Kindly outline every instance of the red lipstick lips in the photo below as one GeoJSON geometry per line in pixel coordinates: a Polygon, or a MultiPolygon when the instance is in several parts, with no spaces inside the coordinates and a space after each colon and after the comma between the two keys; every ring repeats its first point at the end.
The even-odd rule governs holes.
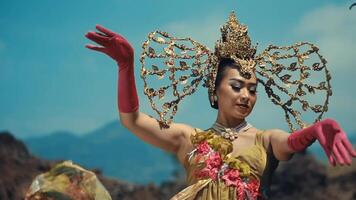
{"type": "Polygon", "coordinates": [[[237,106],[245,108],[249,108],[250,107],[246,104],[236,104],[237,106]]]}

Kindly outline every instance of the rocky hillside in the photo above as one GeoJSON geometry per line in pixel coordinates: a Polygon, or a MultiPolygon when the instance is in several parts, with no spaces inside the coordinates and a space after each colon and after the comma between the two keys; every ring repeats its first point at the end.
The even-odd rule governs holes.
{"type": "MultiPolygon", "coordinates": [[[[52,166],[61,161],[48,161],[37,158],[30,154],[23,142],[16,139],[9,132],[2,132],[0,135],[0,200],[18,200],[23,199],[24,195],[32,181],[38,174],[49,170],[52,166]]],[[[113,199],[114,200],[136,200],[167,199],[175,193],[184,187],[184,184],[179,184],[178,182],[170,183],[162,183],[160,187],[153,184],[143,185],[137,185],[117,180],[106,178],[101,175],[101,171],[97,169],[90,169],[96,173],[101,181],[110,193],[113,199]]]]}
{"type": "Polygon", "coordinates": [[[51,162],[42,160],[31,156],[26,147],[21,141],[17,141],[13,136],[8,133],[1,133],[0,136],[0,199],[5,200],[22,199],[24,193],[34,177],[38,174],[49,169],[52,163],[51,162]]]}
{"type": "Polygon", "coordinates": [[[317,162],[315,158],[310,155],[296,154],[293,159],[285,163],[281,163],[276,172],[272,181],[271,192],[272,199],[281,200],[300,199],[327,200],[331,199],[346,200],[356,200],[356,159],[353,160],[353,165],[341,167],[329,167],[317,162]]]}
{"type": "MultiPolygon", "coordinates": [[[[356,167],[354,163],[351,167],[334,168],[330,168],[318,162],[310,155],[297,154],[291,161],[285,163],[281,163],[273,179],[271,190],[272,199],[284,200],[285,199],[327,199],[350,200],[356,199],[356,167]]],[[[50,167],[59,161],[48,161],[37,158],[30,154],[23,142],[19,141],[7,132],[0,133],[0,200],[14,200],[21,199],[35,176],[50,169],[50,167]]],[[[138,185],[116,180],[106,178],[102,176],[100,170],[91,169],[96,172],[99,178],[108,190],[114,200],[118,199],[123,200],[166,200],[178,191],[185,187],[181,179],[171,182],[165,182],[158,186],[152,184],[146,185],[138,185]]]]}

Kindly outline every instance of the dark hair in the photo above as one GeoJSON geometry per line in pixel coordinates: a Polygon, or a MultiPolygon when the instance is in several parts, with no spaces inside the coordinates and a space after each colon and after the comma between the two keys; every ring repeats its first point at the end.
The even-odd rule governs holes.
{"type": "MultiPolygon", "coordinates": [[[[228,67],[229,68],[237,69],[241,75],[242,76],[247,79],[251,78],[251,74],[249,73],[242,73],[240,70],[241,66],[232,59],[230,58],[223,58],[219,61],[217,73],[215,81],[215,92],[220,85],[223,78],[225,74],[224,73],[228,67]]],[[[214,104],[210,104],[212,108],[218,109],[218,105],[217,101],[214,101],[214,104]]],[[[209,99],[210,101],[210,96],[209,99]]]]}

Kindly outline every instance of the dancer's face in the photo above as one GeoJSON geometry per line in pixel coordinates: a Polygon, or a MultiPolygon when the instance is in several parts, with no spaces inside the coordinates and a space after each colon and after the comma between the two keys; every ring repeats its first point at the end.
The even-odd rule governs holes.
{"type": "Polygon", "coordinates": [[[218,102],[219,112],[223,112],[225,116],[237,119],[245,119],[251,112],[255,104],[257,98],[256,91],[257,83],[257,79],[255,74],[251,74],[251,78],[247,79],[240,75],[239,71],[235,68],[227,67],[224,71],[222,80],[216,91],[216,94],[218,98],[218,102]]]}

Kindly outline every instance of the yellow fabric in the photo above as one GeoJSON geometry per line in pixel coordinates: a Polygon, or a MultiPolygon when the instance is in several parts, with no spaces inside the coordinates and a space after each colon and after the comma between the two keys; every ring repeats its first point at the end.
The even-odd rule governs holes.
{"type": "MultiPolygon", "coordinates": [[[[187,175],[187,181],[189,186],[174,196],[169,200],[224,200],[237,199],[237,193],[235,187],[230,187],[226,186],[224,182],[219,179],[215,181],[211,179],[197,180],[194,174],[195,170],[202,166],[198,163],[194,163],[195,159],[190,159],[188,166],[185,166],[187,175]]],[[[261,180],[262,175],[264,170],[266,166],[267,158],[267,154],[263,145],[263,140],[262,136],[263,132],[257,132],[256,135],[254,145],[248,148],[242,150],[238,152],[233,155],[228,155],[240,161],[242,161],[248,164],[250,169],[250,175],[256,179],[261,180]]],[[[208,138],[213,138],[208,133],[208,138]]],[[[199,141],[202,138],[198,137],[199,141]]],[[[189,155],[187,155],[188,160],[189,155]]]]}

